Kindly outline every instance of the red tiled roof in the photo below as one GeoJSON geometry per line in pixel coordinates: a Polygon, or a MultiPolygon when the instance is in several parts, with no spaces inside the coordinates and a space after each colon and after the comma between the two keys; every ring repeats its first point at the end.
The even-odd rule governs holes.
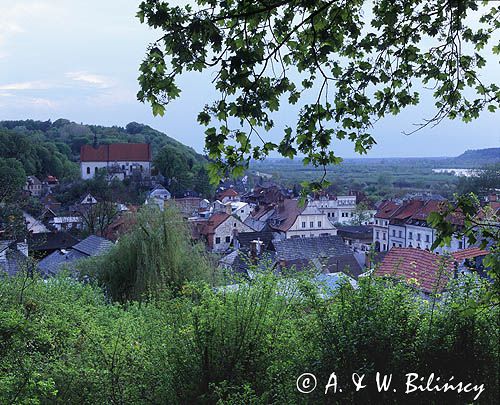
{"type": "Polygon", "coordinates": [[[453,264],[448,258],[424,250],[413,248],[405,248],[393,247],[385,256],[379,267],[376,269],[374,274],[378,276],[391,276],[403,278],[407,281],[412,280],[416,280],[418,287],[425,292],[442,291],[453,274],[453,264]],[[441,276],[438,274],[442,272],[441,276]]]}
{"type": "Polygon", "coordinates": [[[298,204],[298,200],[288,199],[284,199],[277,207],[275,213],[272,217],[273,221],[274,220],[282,221],[278,225],[274,225],[270,224],[272,228],[280,231],[285,232],[289,230],[305,207],[299,208],[298,204]]]}
{"type": "Polygon", "coordinates": [[[151,150],[151,145],[143,143],[117,143],[119,144],[100,145],[96,148],[92,145],[82,145],[80,153],[80,162],[102,162],[125,161],[151,161],[152,157],[151,150]]]}
{"type": "Polygon", "coordinates": [[[214,233],[216,228],[228,219],[231,215],[228,214],[223,212],[217,212],[219,213],[214,213],[205,223],[200,232],[200,233],[204,235],[208,235],[214,233]]]}
{"type": "Polygon", "coordinates": [[[382,203],[379,207],[376,214],[375,213],[375,217],[385,219],[390,219],[394,213],[398,210],[400,206],[394,202],[389,200],[383,202],[382,203]]]}
{"type": "Polygon", "coordinates": [[[416,214],[418,210],[422,209],[424,202],[420,200],[408,200],[410,201],[405,201],[405,203],[395,211],[391,217],[391,219],[401,220],[405,220],[411,217],[416,214]]]}
{"type": "Polygon", "coordinates": [[[235,197],[239,195],[234,189],[231,188],[224,190],[217,194],[219,199],[223,199],[225,197],[235,197]]]}
{"type": "Polygon", "coordinates": [[[438,200],[428,200],[430,201],[426,201],[424,205],[413,215],[412,214],[412,219],[426,221],[430,213],[435,212],[439,212],[443,202],[438,200]]]}
{"type": "Polygon", "coordinates": [[[466,259],[471,258],[482,256],[489,254],[489,252],[485,250],[481,249],[477,247],[473,247],[466,249],[462,250],[452,253],[453,258],[458,261],[461,261],[466,259]]]}

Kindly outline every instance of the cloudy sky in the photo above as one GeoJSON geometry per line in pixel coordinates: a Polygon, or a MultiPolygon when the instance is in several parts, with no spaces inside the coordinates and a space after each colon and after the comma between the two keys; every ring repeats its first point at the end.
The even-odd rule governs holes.
{"type": "MultiPolygon", "coordinates": [[[[197,114],[205,103],[216,96],[210,88],[210,75],[190,74],[180,81],[182,97],[169,106],[164,117],[154,118],[149,107],[136,101],[138,68],[148,43],[159,35],[134,18],[140,0],[0,0],[0,119],[35,119],[42,120],[64,118],[83,123],[124,126],[131,121],[142,122],[162,131],[199,151],[203,149],[203,128],[196,123],[197,114]]],[[[485,113],[481,118],[467,125],[457,121],[444,122],[436,128],[430,128],[407,137],[401,132],[413,130],[413,124],[431,116],[433,109],[423,102],[419,107],[379,122],[373,131],[378,143],[370,153],[369,157],[415,156],[456,156],[465,150],[500,146],[500,114],[485,113]]],[[[498,58],[490,55],[488,68],[483,77],[486,81],[500,77],[498,58]]],[[[352,146],[346,142],[335,145],[335,151],[345,157],[355,157],[352,146]]],[[[289,122],[294,122],[295,111],[286,110],[279,116],[289,122]]],[[[279,134],[268,135],[276,140],[279,134]]]]}

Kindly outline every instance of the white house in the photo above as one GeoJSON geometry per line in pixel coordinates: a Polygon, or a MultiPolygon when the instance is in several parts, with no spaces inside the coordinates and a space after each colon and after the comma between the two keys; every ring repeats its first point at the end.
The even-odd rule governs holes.
{"type": "Polygon", "coordinates": [[[82,229],[83,225],[82,217],[78,216],[55,216],[48,221],[53,228],[58,231],[63,231],[73,229],[82,229]]]}
{"type": "MultiPolygon", "coordinates": [[[[375,221],[373,239],[376,251],[385,251],[395,248],[416,248],[426,250],[431,250],[432,246],[436,239],[436,230],[427,224],[427,219],[430,213],[435,212],[439,210],[440,200],[423,200],[413,199],[402,202],[400,205],[390,201],[383,202],[375,216],[375,221]]],[[[432,250],[437,253],[452,252],[465,249],[469,246],[465,238],[458,238],[454,236],[451,241],[450,246],[440,247],[432,250]]]]}
{"type": "Polygon", "coordinates": [[[323,196],[318,199],[309,202],[309,206],[315,207],[321,212],[326,214],[329,220],[333,223],[349,224],[352,219],[353,219],[356,208],[356,196],[337,196],[335,197],[323,196]]]}
{"type": "Polygon", "coordinates": [[[97,199],[89,193],[80,201],[81,206],[82,205],[94,205],[98,203],[97,199]]]}
{"type": "Polygon", "coordinates": [[[26,183],[24,187],[24,190],[28,191],[31,195],[36,197],[40,197],[42,192],[42,182],[35,176],[28,176],[27,179],[26,183]]]}
{"type": "Polygon", "coordinates": [[[230,203],[232,211],[232,214],[236,216],[243,222],[248,218],[251,213],[253,209],[250,205],[249,203],[239,201],[237,202],[232,202],[230,203]]]}
{"type": "Polygon", "coordinates": [[[336,228],[334,227],[326,213],[320,211],[317,207],[308,205],[304,208],[298,207],[298,200],[286,199],[275,208],[273,215],[268,220],[270,227],[280,234],[282,238],[311,237],[334,235],[338,234],[336,228]]]}
{"type": "Polygon", "coordinates": [[[163,212],[165,205],[166,201],[171,199],[171,193],[164,187],[160,185],[153,190],[149,193],[147,198],[146,199],[145,204],[156,204],[163,212]]]}
{"type": "Polygon", "coordinates": [[[209,249],[214,252],[225,252],[232,246],[234,238],[238,233],[253,232],[254,230],[245,224],[236,217],[223,212],[216,212],[207,220],[193,222],[199,236],[203,238],[207,244],[209,249]]]}
{"type": "Polygon", "coordinates": [[[80,159],[81,177],[84,179],[91,179],[100,171],[104,170],[109,173],[118,178],[122,178],[130,176],[135,173],[139,173],[143,176],[149,176],[151,171],[151,164],[152,158],[151,145],[140,143],[118,143],[120,144],[98,145],[82,145],[80,153],[80,159]]]}

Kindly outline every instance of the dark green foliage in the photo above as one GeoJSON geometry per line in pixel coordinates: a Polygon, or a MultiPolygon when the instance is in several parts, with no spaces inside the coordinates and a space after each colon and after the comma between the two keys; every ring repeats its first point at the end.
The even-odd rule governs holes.
{"type": "Polygon", "coordinates": [[[24,170],[27,175],[35,175],[41,179],[48,175],[53,175],[60,178],[74,178],[78,176],[78,168],[76,164],[70,161],[71,156],[66,154],[69,151],[64,146],[47,140],[43,135],[31,134],[26,130],[19,128],[11,130],[4,129],[0,122],[0,158],[10,158],[15,159],[22,164],[24,170]]]}
{"type": "Polygon", "coordinates": [[[472,403],[473,393],[466,394],[421,392],[405,396],[401,380],[407,372],[417,372],[426,377],[433,372],[446,379],[453,375],[456,381],[484,384],[485,390],[475,403],[498,404],[499,364],[498,330],[500,317],[498,306],[486,310],[471,306],[483,292],[466,283],[436,306],[421,300],[407,286],[368,278],[361,281],[359,289],[355,290],[347,283],[328,300],[323,300],[307,279],[287,283],[271,274],[262,274],[249,286],[217,292],[205,285],[188,284],[178,298],[169,298],[168,294],[146,302],[121,305],[109,304],[98,289],[61,277],[46,282],[19,276],[0,281],[0,403],[204,404],[419,403],[472,403]],[[374,393],[374,371],[392,373],[399,392],[374,393]],[[294,383],[303,372],[312,372],[318,377],[318,387],[312,395],[299,394],[294,383]],[[343,387],[343,393],[324,395],[324,387],[331,372],[336,372],[343,387]],[[368,388],[356,393],[350,381],[351,372],[366,373],[365,381],[371,383],[368,388]]]}
{"type": "MultiPolygon", "coordinates": [[[[496,56],[500,49],[493,36],[500,26],[498,6],[480,6],[481,2],[472,0],[374,0],[325,1],[289,0],[256,2],[199,0],[184,6],[173,5],[166,1],[143,0],[137,14],[141,22],[161,31],[159,39],[150,45],[140,68],[138,100],[151,104],[154,115],[164,114],[166,104],[180,95],[177,78],[188,71],[211,72],[215,89],[221,94],[218,100],[208,103],[198,115],[198,122],[208,127],[205,132],[206,148],[212,163],[211,178],[225,177],[230,170],[235,176],[241,175],[250,158],[261,159],[276,151],[284,157],[304,156],[303,163],[322,167],[341,162],[335,151],[335,140],[350,139],[356,152],[364,155],[376,142],[369,131],[377,120],[419,103],[421,93],[432,95],[436,111],[433,117],[423,120],[419,128],[439,123],[446,118],[469,122],[485,110],[492,112],[499,108],[500,90],[496,84],[483,82],[478,73],[486,65],[485,52],[491,49],[496,56]],[[270,142],[263,133],[275,128],[274,113],[296,103],[298,112],[297,121],[283,123],[281,140],[276,143],[270,142]]],[[[324,186],[323,178],[311,187],[324,186]]]]}
{"type": "Polygon", "coordinates": [[[500,162],[495,165],[485,167],[477,176],[463,177],[460,178],[457,186],[457,193],[460,194],[474,193],[479,196],[482,197],[488,196],[490,193],[494,193],[500,189],[500,162]]]}
{"type": "Polygon", "coordinates": [[[14,158],[6,158],[0,157],[0,204],[13,201],[15,197],[23,188],[26,182],[26,174],[22,164],[14,158]]]}
{"type": "Polygon", "coordinates": [[[453,236],[458,238],[465,237],[469,244],[484,248],[488,247],[489,254],[483,259],[483,264],[493,283],[493,287],[490,292],[483,297],[485,302],[499,305],[500,299],[500,219],[498,213],[498,209],[488,204],[482,206],[476,194],[469,193],[460,195],[456,194],[453,202],[448,202],[442,206],[440,211],[431,213],[428,218],[428,222],[436,231],[436,238],[432,250],[439,246],[449,245],[450,241],[453,236]]]}
{"type": "Polygon", "coordinates": [[[170,192],[175,196],[182,197],[184,192],[192,189],[204,197],[208,197],[212,195],[214,191],[210,183],[205,167],[206,161],[194,155],[188,149],[172,145],[165,145],[158,153],[155,157],[153,162],[155,167],[167,180],[167,186],[170,192]]]}
{"type": "Polygon", "coordinates": [[[166,290],[178,292],[185,282],[192,280],[214,281],[214,275],[202,246],[192,245],[190,241],[191,237],[189,229],[181,217],[173,208],[169,208],[162,212],[155,208],[143,207],[137,215],[137,223],[127,234],[123,235],[109,253],[103,256],[83,262],[81,266],[84,273],[97,280],[109,293],[114,300],[121,301],[144,298],[150,294],[156,296],[166,290]]]}
{"type": "Polygon", "coordinates": [[[194,159],[201,159],[202,157],[191,148],[146,125],[133,122],[127,124],[126,128],[117,126],[107,127],[96,125],[92,125],[78,124],[64,119],[60,119],[52,123],[49,121],[43,122],[30,120],[20,121],[0,121],[0,128],[5,128],[14,130],[18,133],[29,135],[31,139],[35,138],[53,142],[59,148],[61,153],[67,153],[68,157],[75,161],[79,158],[80,151],[80,147],[85,144],[92,144],[95,136],[97,136],[97,141],[102,144],[117,143],[151,143],[154,155],[165,145],[169,145],[177,148],[194,159]]]}

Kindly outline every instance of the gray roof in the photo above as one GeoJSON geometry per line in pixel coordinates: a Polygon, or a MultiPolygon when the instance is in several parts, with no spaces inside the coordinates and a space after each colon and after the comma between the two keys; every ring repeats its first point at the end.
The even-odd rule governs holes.
{"type": "Polygon", "coordinates": [[[267,226],[267,222],[258,220],[253,218],[251,217],[253,216],[249,216],[245,219],[244,224],[250,227],[256,231],[262,231],[270,228],[267,226]]]}
{"type": "Polygon", "coordinates": [[[351,249],[346,245],[341,237],[336,235],[331,235],[329,236],[324,236],[304,238],[292,238],[272,241],[277,254],[278,260],[291,260],[324,258],[326,257],[337,256],[345,254],[352,254],[351,249]]]}
{"type": "Polygon", "coordinates": [[[298,270],[312,266],[321,271],[326,273],[339,272],[343,272],[355,278],[362,273],[362,269],[351,250],[343,241],[341,236],[326,236],[303,238],[294,238],[272,241],[276,251],[277,260],[287,268],[293,267],[298,270]]]}
{"type": "Polygon", "coordinates": [[[251,242],[255,240],[259,240],[263,242],[263,248],[267,251],[270,246],[270,242],[274,239],[273,232],[269,231],[262,231],[258,232],[249,232],[239,233],[236,237],[240,245],[240,249],[250,249],[251,242]]]}
{"type": "MultiPolygon", "coordinates": [[[[16,249],[7,249],[3,252],[4,254],[0,259],[0,272],[6,272],[10,276],[15,275],[22,267],[27,261],[27,258],[20,252],[16,249]]],[[[0,245],[0,251],[2,251],[2,247],[0,245]]],[[[0,241],[0,243],[3,242],[5,241],[0,241]]]]}
{"type": "Polygon", "coordinates": [[[90,257],[82,253],[74,250],[65,251],[67,250],[57,250],[49,255],[43,259],[38,263],[38,267],[42,275],[46,277],[55,275],[60,272],[64,267],[71,271],[75,270],[76,261],[80,259],[90,257]]]}
{"type": "Polygon", "coordinates": [[[353,225],[351,226],[337,226],[337,234],[342,237],[358,239],[372,239],[373,231],[373,227],[366,225],[353,225]]]}
{"type": "Polygon", "coordinates": [[[93,235],[91,235],[68,250],[57,250],[40,261],[38,264],[39,269],[44,276],[51,276],[56,274],[66,267],[69,271],[74,271],[76,267],[75,265],[77,260],[102,254],[108,250],[113,246],[112,242],[104,238],[93,235]]]}
{"type": "Polygon", "coordinates": [[[95,235],[91,235],[75,245],[71,248],[82,253],[88,256],[94,256],[102,253],[110,249],[114,244],[109,240],[95,235]]]}

